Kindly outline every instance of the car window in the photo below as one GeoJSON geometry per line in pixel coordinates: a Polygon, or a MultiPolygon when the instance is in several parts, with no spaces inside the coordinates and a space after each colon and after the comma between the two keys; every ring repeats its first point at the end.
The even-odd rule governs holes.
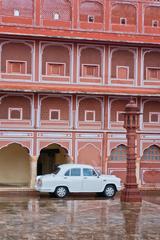
{"type": "Polygon", "coordinates": [[[70,174],[70,168],[69,171],[68,169],[64,175],[65,176],[69,176],[70,174]]]}
{"type": "Polygon", "coordinates": [[[97,176],[96,172],[92,169],[88,168],[84,168],[83,171],[83,175],[86,176],[97,176]]]}
{"type": "Polygon", "coordinates": [[[81,169],[79,168],[72,168],[71,171],[71,176],[80,176],[81,174],[81,169]]]}

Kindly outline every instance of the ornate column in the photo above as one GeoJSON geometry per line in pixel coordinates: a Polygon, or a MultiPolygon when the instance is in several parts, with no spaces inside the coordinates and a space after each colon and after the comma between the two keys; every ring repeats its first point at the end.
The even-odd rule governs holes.
{"type": "Polygon", "coordinates": [[[136,135],[136,131],[139,127],[139,116],[140,114],[139,109],[132,99],[126,106],[125,108],[124,119],[124,128],[126,128],[127,132],[126,136],[127,138],[127,147],[128,145],[127,152],[127,172],[125,186],[121,193],[121,201],[124,202],[141,202],[142,200],[140,192],[138,188],[138,186],[136,176],[136,156],[135,151],[136,145],[135,147],[136,135]]]}

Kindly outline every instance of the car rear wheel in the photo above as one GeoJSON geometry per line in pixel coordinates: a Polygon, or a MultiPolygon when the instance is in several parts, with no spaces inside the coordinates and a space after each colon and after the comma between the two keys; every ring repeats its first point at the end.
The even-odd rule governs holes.
{"type": "Polygon", "coordinates": [[[116,189],[114,185],[107,185],[104,190],[103,193],[104,196],[110,198],[114,197],[116,193],[116,189]]]}
{"type": "Polygon", "coordinates": [[[67,188],[63,186],[60,186],[56,188],[55,193],[56,197],[61,198],[62,198],[66,197],[68,193],[68,189],[67,188]]]}

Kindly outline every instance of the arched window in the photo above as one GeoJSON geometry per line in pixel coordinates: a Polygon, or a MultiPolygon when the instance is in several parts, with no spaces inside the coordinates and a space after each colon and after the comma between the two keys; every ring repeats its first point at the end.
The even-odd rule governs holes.
{"type": "Polygon", "coordinates": [[[160,160],[160,148],[155,145],[150,146],[148,149],[147,148],[144,152],[142,158],[142,160],[146,160],[148,161],[152,160],[150,161],[156,160],[160,160]]]}
{"type": "Polygon", "coordinates": [[[120,145],[118,146],[114,149],[111,151],[110,160],[113,161],[126,161],[127,159],[127,147],[124,145],[120,145]]]}

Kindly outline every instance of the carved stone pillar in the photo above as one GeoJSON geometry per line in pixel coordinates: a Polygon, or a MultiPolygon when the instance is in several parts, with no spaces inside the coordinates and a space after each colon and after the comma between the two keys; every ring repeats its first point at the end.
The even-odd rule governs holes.
{"type": "Polygon", "coordinates": [[[121,194],[121,201],[124,202],[141,202],[142,200],[140,192],[138,188],[138,186],[136,176],[136,156],[135,152],[136,146],[135,144],[137,135],[136,131],[139,127],[139,116],[140,114],[139,109],[132,99],[126,106],[125,108],[124,117],[124,128],[126,128],[127,132],[126,136],[127,138],[127,170],[125,186],[121,194]]]}

